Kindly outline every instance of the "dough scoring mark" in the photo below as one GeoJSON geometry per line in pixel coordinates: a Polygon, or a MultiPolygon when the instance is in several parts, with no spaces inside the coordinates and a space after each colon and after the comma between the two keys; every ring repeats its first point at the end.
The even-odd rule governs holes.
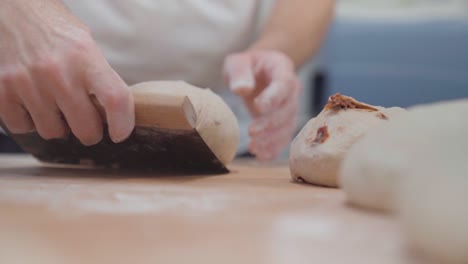
{"type": "Polygon", "coordinates": [[[377,117],[384,120],[388,120],[388,117],[384,114],[380,112],[376,114],[377,117]]]}
{"type": "Polygon", "coordinates": [[[317,130],[317,132],[315,137],[312,141],[310,137],[306,142],[312,145],[325,143],[324,142],[329,138],[328,126],[326,125],[321,127],[317,130]]]}

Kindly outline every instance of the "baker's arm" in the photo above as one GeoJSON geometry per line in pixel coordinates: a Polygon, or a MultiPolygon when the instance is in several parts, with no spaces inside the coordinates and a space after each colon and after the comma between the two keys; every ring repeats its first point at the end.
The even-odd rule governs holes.
{"type": "Polygon", "coordinates": [[[0,118],[12,133],[26,133],[35,130],[45,139],[65,137],[69,130],[85,145],[92,145],[100,141],[103,135],[102,120],[90,97],[95,96],[105,109],[110,136],[115,141],[121,141],[130,135],[134,125],[134,118],[132,94],[128,87],[112,69],[95,43],[87,27],[65,8],[60,0],[0,0],[0,118]]]}
{"type": "Polygon", "coordinates": [[[263,32],[258,39],[251,47],[251,49],[274,50],[280,51],[290,57],[296,67],[300,66],[309,58],[317,52],[321,44],[333,14],[334,0],[277,0],[270,17],[263,32]]]}
{"type": "Polygon", "coordinates": [[[332,16],[333,6],[333,0],[277,0],[263,32],[259,37],[247,50],[227,56],[224,66],[226,78],[232,91],[243,98],[246,105],[252,115],[253,121],[249,129],[250,140],[250,151],[261,159],[271,159],[277,156],[289,143],[296,129],[296,121],[300,95],[301,85],[295,70],[317,52],[322,41],[332,16]]]}

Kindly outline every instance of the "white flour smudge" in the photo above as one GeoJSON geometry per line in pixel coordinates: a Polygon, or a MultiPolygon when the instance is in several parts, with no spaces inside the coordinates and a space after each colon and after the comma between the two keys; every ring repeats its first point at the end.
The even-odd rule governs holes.
{"type": "Polygon", "coordinates": [[[190,196],[184,195],[172,195],[150,194],[143,195],[136,193],[131,193],[117,192],[112,194],[113,199],[83,199],[77,202],[77,206],[82,209],[92,211],[96,211],[106,213],[146,213],[150,212],[154,213],[173,210],[206,211],[215,211],[223,209],[228,199],[227,199],[226,195],[218,194],[202,194],[190,196]]]}
{"type": "Polygon", "coordinates": [[[275,223],[273,229],[275,233],[279,236],[286,237],[286,236],[299,238],[304,237],[324,238],[332,234],[336,228],[335,227],[335,223],[332,221],[325,221],[323,217],[316,217],[309,215],[287,215],[279,218],[275,223]]]}
{"type": "Polygon", "coordinates": [[[311,261],[310,254],[305,253],[315,249],[311,248],[311,241],[316,241],[321,244],[326,241],[330,241],[337,232],[337,223],[331,219],[320,215],[300,214],[293,214],[289,215],[284,215],[276,219],[272,226],[270,242],[267,246],[270,252],[274,252],[268,262],[274,264],[299,263],[311,263],[316,261],[311,261]]]}
{"type": "Polygon", "coordinates": [[[225,208],[231,202],[237,197],[226,193],[210,189],[198,188],[195,189],[182,186],[155,186],[111,184],[94,186],[78,184],[42,184],[40,185],[23,182],[14,186],[2,186],[0,189],[0,200],[16,202],[23,202],[35,204],[43,204],[57,210],[81,209],[85,212],[87,211],[103,213],[157,213],[174,210],[181,211],[207,212],[221,210],[225,208]]]}

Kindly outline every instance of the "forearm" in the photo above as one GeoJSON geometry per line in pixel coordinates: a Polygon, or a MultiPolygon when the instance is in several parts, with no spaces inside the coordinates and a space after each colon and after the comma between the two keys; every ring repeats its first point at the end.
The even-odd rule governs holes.
{"type": "Polygon", "coordinates": [[[296,67],[300,67],[305,61],[316,53],[320,47],[332,16],[334,0],[277,0],[269,20],[268,20],[264,30],[257,41],[251,47],[251,49],[269,49],[278,50],[284,53],[292,59],[296,67]]]}

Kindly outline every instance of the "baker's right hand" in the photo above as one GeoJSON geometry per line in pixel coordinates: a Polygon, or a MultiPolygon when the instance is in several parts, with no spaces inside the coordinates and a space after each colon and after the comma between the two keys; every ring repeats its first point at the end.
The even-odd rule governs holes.
{"type": "Polygon", "coordinates": [[[111,139],[115,142],[123,141],[129,136],[134,127],[134,108],[132,95],[129,88],[110,66],[94,42],[88,29],[57,0],[1,0],[0,8],[0,117],[10,131],[16,134],[37,131],[40,136],[46,139],[61,138],[66,137],[70,130],[84,145],[92,145],[99,142],[103,135],[103,121],[91,98],[94,96],[104,109],[111,139]]]}

